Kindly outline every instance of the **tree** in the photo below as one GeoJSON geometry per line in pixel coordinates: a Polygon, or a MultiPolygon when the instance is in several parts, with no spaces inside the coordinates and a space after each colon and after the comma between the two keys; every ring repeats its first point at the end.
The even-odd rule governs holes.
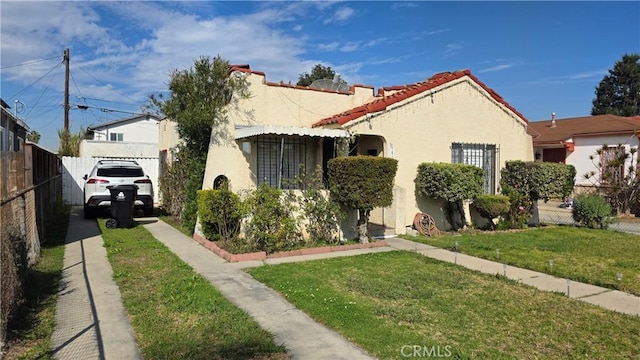
{"type": "Polygon", "coordinates": [[[185,166],[187,179],[172,186],[184,186],[184,192],[185,202],[181,211],[181,218],[186,229],[194,230],[197,213],[197,192],[202,186],[207,155],[209,147],[211,141],[221,142],[229,138],[226,132],[227,115],[233,104],[237,104],[238,98],[245,98],[249,96],[248,86],[245,78],[241,76],[230,76],[230,67],[227,61],[218,56],[212,59],[203,56],[194,61],[193,67],[183,70],[173,70],[170,75],[169,93],[166,97],[162,94],[150,96],[151,104],[159,109],[166,116],[176,122],[178,133],[182,141],[179,151],[184,153],[183,161],[178,166],[185,166]]]}
{"type": "Polygon", "coordinates": [[[392,205],[393,195],[393,183],[397,170],[397,159],[369,156],[349,156],[330,159],[328,165],[330,195],[332,199],[344,207],[358,210],[359,218],[357,223],[360,243],[368,243],[367,225],[371,209],[379,207],[386,207],[392,205]]]}
{"type": "Polygon", "coordinates": [[[609,74],[604,76],[595,91],[596,97],[593,101],[591,115],[612,114],[622,116],[633,116],[640,115],[640,54],[625,54],[620,61],[616,62],[613,68],[609,70],[609,74]]]}
{"type": "Polygon", "coordinates": [[[312,84],[315,80],[324,79],[333,79],[335,75],[335,71],[330,67],[326,67],[321,64],[316,64],[313,68],[310,74],[305,72],[305,73],[299,75],[299,79],[296,85],[303,86],[308,86],[312,84]]]}
{"type": "Polygon", "coordinates": [[[86,133],[85,129],[81,127],[77,133],[73,134],[72,135],[68,129],[58,129],[59,143],[59,151],[58,149],[59,156],[64,156],[79,157],[80,142],[86,137],[86,133]]]}
{"type": "Polygon", "coordinates": [[[38,144],[41,137],[41,135],[35,130],[31,130],[27,135],[27,140],[35,144],[38,144]]]}
{"type": "Polygon", "coordinates": [[[616,146],[604,145],[596,150],[596,154],[589,157],[596,169],[583,175],[584,178],[590,180],[601,192],[605,194],[611,205],[618,215],[623,214],[629,214],[631,210],[636,209],[640,203],[640,157],[637,156],[638,148],[631,146],[628,149],[623,143],[616,146]]]}

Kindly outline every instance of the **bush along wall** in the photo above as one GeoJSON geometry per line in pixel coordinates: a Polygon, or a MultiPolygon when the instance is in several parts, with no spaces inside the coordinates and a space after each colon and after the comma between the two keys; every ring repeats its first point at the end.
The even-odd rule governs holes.
{"type": "Polygon", "coordinates": [[[360,243],[367,243],[369,238],[367,228],[370,211],[375,208],[391,206],[393,199],[393,184],[397,169],[397,160],[389,158],[369,156],[349,156],[331,159],[328,163],[329,185],[332,199],[344,207],[358,210],[359,218],[357,224],[360,243]]]}
{"type": "Polygon", "coordinates": [[[503,194],[509,197],[511,203],[510,220],[514,227],[524,227],[528,223],[535,226],[539,225],[539,217],[537,204],[538,200],[547,201],[552,198],[565,198],[571,194],[575,181],[576,169],[571,165],[534,161],[527,162],[519,161],[507,161],[505,167],[501,171],[501,177],[500,184],[503,194]]]}
{"type": "Polygon", "coordinates": [[[463,200],[471,200],[483,194],[483,170],[473,165],[442,163],[423,163],[418,166],[417,173],[415,180],[416,192],[421,195],[436,199],[446,201],[447,216],[451,225],[454,230],[458,230],[465,227],[466,223],[463,206],[463,200]]]}

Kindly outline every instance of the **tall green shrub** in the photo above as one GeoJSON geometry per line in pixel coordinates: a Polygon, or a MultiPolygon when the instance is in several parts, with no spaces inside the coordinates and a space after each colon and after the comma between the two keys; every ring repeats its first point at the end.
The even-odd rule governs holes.
{"type": "MultiPolygon", "coordinates": [[[[502,169],[500,183],[503,194],[509,196],[511,200],[511,206],[514,207],[510,213],[511,215],[523,213],[521,207],[525,207],[532,218],[530,222],[534,225],[538,225],[539,219],[537,204],[537,200],[544,200],[545,202],[552,198],[563,198],[570,194],[574,184],[576,172],[574,166],[564,164],[533,161],[527,162],[517,160],[506,162],[506,166],[502,169]]],[[[522,217],[518,215],[518,221],[511,219],[514,224],[521,225],[522,217]]]]}
{"type": "Polygon", "coordinates": [[[463,227],[466,223],[462,201],[474,199],[483,193],[483,170],[476,166],[461,164],[439,163],[422,163],[418,166],[417,175],[414,181],[416,186],[416,193],[435,199],[443,200],[448,203],[449,216],[452,227],[457,230],[463,227]]]}
{"type": "Polygon", "coordinates": [[[297,220],[293,215],[293,211],[295,207],[283,193],[281,189],[271,188],[268,184],[263,183],[247,198],[247,203],[250,216],[246,229],[246,236],[251,240],[255,242],[257,248],[268,253],[272,253],[276,251],[291,249],[303,241],[302,235],[299,229],[297,220]]]}
{"type": "Polygon", "coordinates": [[[340,157],[332,159],[328,162],[328,169],[331,198],[345,207],[358,210],[359,218],[357,223],[360,242],[364,243],[368,242],[367,226],[370,213],[373,208],[391,206],[393,199],[393,183],[397,170],[397,160],[389,158],[369,156],[352,156],[350,157],[340,157]]]}
{"type": "Polygon", "coordinates": [[[198,214],[203,232],[206,238],[212,241],[222,240],[227,241],[234,239],[239,234],[242,220],[246,213],[244,206],[239,196],[234,193],[224,186],[221,190],[200,190],[197,192],[198,200],[198,214]]]}
{"type": "Polygon", "coordinates": [[[296,199],[300,204],[300,208],[304,217],[306,218],[306,223],[305,227],[311,242],[323,242],[331,244],[335,244],[339,242],[340,238],[339,229],[340,222],[343,217],[339,204],[329,196],[324,186],[322,179],[322,169],[318,168],[310,178],[302,179],[304,186],[300,196],[296,199]]]}

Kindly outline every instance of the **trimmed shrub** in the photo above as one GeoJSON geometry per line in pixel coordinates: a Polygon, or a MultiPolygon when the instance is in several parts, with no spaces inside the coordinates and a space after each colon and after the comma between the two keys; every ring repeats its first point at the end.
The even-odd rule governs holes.
{"type": "Polygon", "coordinates": [[[348,208],[357,209],[359,213],[358,227],[360,236],[360,242],[368,242],[367,225],[370,212],[373,208],[391,206],[393,199],[393,183],[397,170],[397,159],[369,156],[351,156],[349,157],[340,157],[329,160],[328,165],[329,181],[331,194],[331,198],[338,203],[348,208]]]}
{"type": "Polygon", "coordinates": [[[235,194],[227,188],[216,190],[198,190],[197,195],[198,215],[200,219],[202,230],[206,238],[212,241],[225,240],[230,240],[236,237],[239,233],[242,219],[246,213],[244,206],[238,195],[235,194]]]}
{"type": "Polygon", "coordinates": [[[415,182],[417,193],[431,198],[447,201],[448,214],[452,227],[457,230],[463,227],[466,223],[462,205],[462,201],[476,198],[484,192],[483,169],[472,165],[443,163],[421,163],[418,167],[415,182]]]}
{"type": "Polygon", "coordinates": [[[330,244],[336,244],[340,241],[339,226],[340,222],[343,217],[339,204],[327,194],[322,181],[322,171],[320,167],[309,180],[303,179],[305,186],[300,196],[296,199],[299,203],[303,214],[307,221],[305,227],[312,243],[323,242],[330,244]]]}
{"type": "Polygon", "coordinates": [[[293,203],[286,197],[280,189],[272,188],[267,184],[263,183],[251,194],[247,200],[249,212],[251,216],[246,228],[246,232],[247,238],[255,242],[257,249],[269,253],[291,249],[295,247],[303,241],[302,235],[298,227],[298,223],[292,214],[295,207],[293,203]]]}
{"type": "Polygon", "coordinates": [[[574,220],[581,225],[592,228],[606,229],[614,220],[612,208],[608,202],[605,199],[598,195],[586,195],[577,197],[574,201],[572,213],[574,220]]]}
{"type": "Polygon", "coordinates": [[[509,212],[510,208],[510,204],[509,197],[502,195],[480,195],[474,199],[473,204],[476,209],[480,215],[489,220],[490,225],[493,229],[494,227],[493,219],[500,216],[506,216],[509,212]]]}
{"type": "Polygon", "coordinates": [[[571,165],[534,161],[525,162],[517,160],[518,161],[507,161],[505,167],[501,171],[501,178],[500,182],[502,193],[510,198],[512,206],[511,215],[519,218],[510,218],[511,222],[516,225],[522,224],[524,216],[519,216],[523,206],[533,216],[532,223],[536,226],[539,221],[537,205],[538,200],[547,201],[552,198],[565,198],[571,193],[575,179],[576,169],[571,165]]]}

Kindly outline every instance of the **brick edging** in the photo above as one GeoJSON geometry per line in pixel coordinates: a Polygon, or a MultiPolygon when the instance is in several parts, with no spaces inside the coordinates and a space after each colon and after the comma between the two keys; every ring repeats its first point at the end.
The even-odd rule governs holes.
{"type": "Polygon", "coordinates": [[[217,255],[229,262],[235,262],[272,259],[294,256],[317,254],[341,251],[389,246],[385,240],[380,240],[364,244],[356,244],[333,246],[326,246],[300,249],[296,250],[278,252],[267,255],[264,251],[240,254],[233,254],[219,247],[213,242],[197,234],[193,234],[193,239],[217,255]]]}

